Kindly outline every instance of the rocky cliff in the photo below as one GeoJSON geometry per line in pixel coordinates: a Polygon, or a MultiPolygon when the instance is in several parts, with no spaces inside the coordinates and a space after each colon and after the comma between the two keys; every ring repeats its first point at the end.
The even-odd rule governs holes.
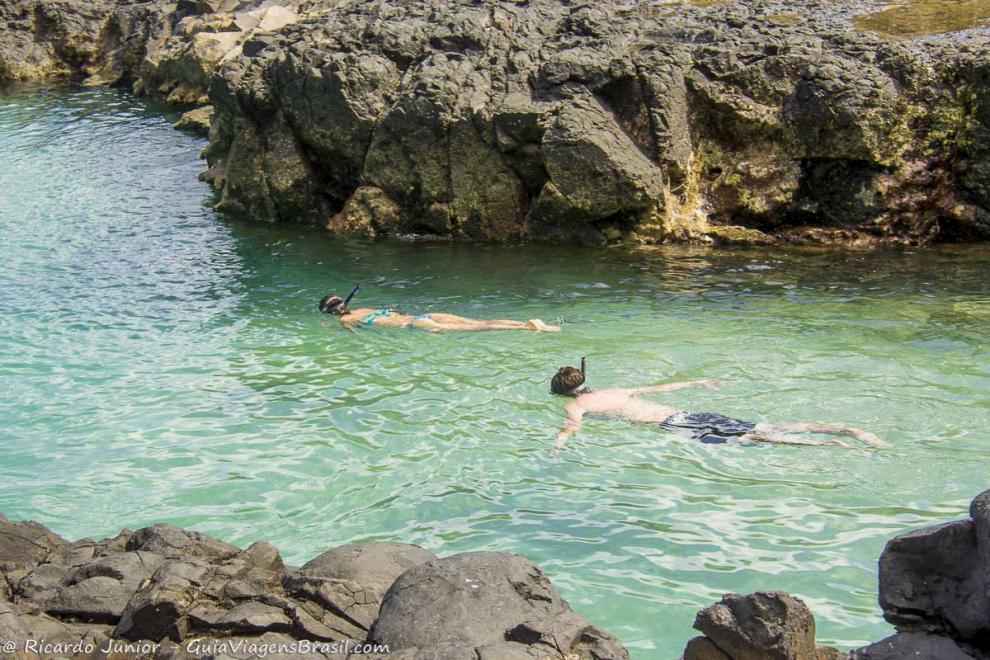
{"type": "Polygon", "coordinates": [[[76,73],[95,83],[128,83],[142,93],[213,108],[198,119],[210,123],[207,178],[218,188],[222,211],[264,220],[318,223],[336,232],[376,235],[419,233],[482,239],[652,243],[674,240],[867,245],[990,238],[990,42],[982,29],[925,37],[895,38],[873,32],[859,16],[878,11],[869,0],[815,0],[801,4],[770,0],[682,3],[546,0],[305,0],[152,0],[34,0],[0,5],[0,78],[21,79],[76,73]]]}

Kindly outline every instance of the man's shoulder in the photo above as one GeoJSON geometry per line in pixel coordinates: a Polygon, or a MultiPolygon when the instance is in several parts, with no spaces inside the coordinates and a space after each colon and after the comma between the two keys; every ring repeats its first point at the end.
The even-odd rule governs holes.
{"type": "Polygon", "coordinates": [[[617,389],[611,389],[596,390],[582,394],[573,401],[579,405],[592,406],[597,405],[605,402],[614,401],[618,399],[627,399],[633,394],[633,390],[617,389]]]}
{"type": "Polygon", "coordinates": [[[634,389],[620,388],[609,388],[607,389],[593,390],[581,396],[598,397],[602,398],[609,397],[609,398],[616,397],[628,397],[634,395],[635,391],[634,389]]]}

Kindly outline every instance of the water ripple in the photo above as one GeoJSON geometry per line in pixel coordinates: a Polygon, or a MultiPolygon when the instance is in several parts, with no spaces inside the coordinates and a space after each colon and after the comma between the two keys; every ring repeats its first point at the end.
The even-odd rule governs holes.
{"type": "Polygon", "coordinates": [[[295,565],[332,545],[350,541],[401,540],[446,553],[485,549],[521,552],[540,564],[578,610],[617,635],[641,658],[676,657],[688,639],[695,611],[729,590],[783,589],[802,595],[817,614],[820,640],[846,648],[888,634],[875,606],[875,561],[887,538],[901,531],[964,515],[969,497],[985,488],[989,375],[987,356],[990,251],[980,247],[868,254],[777,253],[669,247],[633,253],[565,248],[345,241],[311,230],[220,222],[211,213],[212,192],[196,180],[202,140],[171,130],[165,118],[117,90],[21,87],[0,94],[0,146],[9,166],[0,170],[0,284],[5,292],[0,319],[0,510],[14,518],[38,518],[69,537],[98,536],[161,520],[196,527],[238,544],[267,538],[295,565]],[[687,390],[667,396],[672,405],[765,421],[828,421],[870,428],[890,441],[895,449],[874,453],[820,448],[712,446],[688,442],[649,427],[592,418],[564,453],[550,452],[563,404],[547,394],[550,374],[588,354],[593,385],[605,386],[718,376],[727,379],[720,391],[687,390]],[[360,303],[419,313],[438,310],[488,317],[563,319],[565,331],[555,336],[508,333],[439,335],[365,327],[350,335],[314,309],[327,289],[345,290],[362,282],[360,303]]]}

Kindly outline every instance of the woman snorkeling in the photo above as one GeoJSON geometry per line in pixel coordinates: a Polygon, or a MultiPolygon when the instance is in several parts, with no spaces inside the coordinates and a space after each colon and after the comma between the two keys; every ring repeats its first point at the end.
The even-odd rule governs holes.
{"type": "Polygon", "coordinates": [[[362,324],[380,326],[406,328],[410,327],[433,332],[456,331],[515,330],[527,330],[537,332],[558,332],[561,328],[546,324],[541,320],[535,318],[525,322],[510,320],[477,320],[444,313],[431,313],[415,316],[402,314],[388,309],[356,308],[352,310],[347,306],[360,287],[355,287],[346,299],[336,294],[328,294],[321,299],[319,306],[321,312],[339,317],[341,324],[351,331],[353,326],[362,324]]]}

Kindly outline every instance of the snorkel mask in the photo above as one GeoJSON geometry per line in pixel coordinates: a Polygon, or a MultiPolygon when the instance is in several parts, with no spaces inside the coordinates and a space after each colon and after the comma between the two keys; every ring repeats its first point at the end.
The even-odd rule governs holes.
{"type": "Polygon", "coordinates": [[[356,285],[345,300],[338,295],[329,294],[322,299],[319,304],[319,310],[324,313],[340,316],[347,312],[347,307],[349,303],[357,293],[360,287],[356,285]]]}

